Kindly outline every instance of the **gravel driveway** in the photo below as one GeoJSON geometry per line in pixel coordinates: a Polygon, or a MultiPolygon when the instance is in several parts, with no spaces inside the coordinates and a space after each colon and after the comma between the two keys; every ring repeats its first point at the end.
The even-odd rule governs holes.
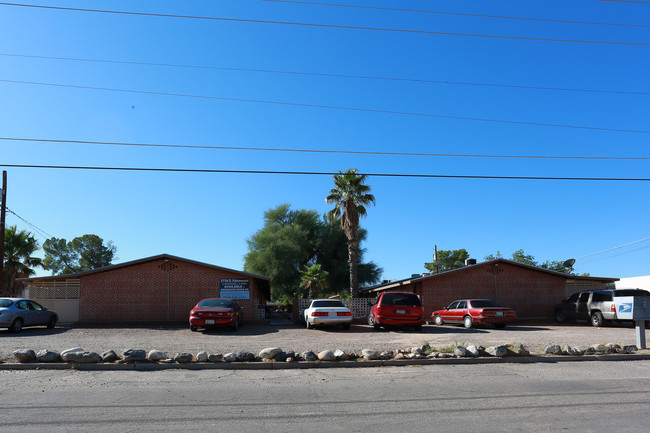
{"type": "Polygon", "coordinates": [[[297,352],[308,350],[319,351],[329,349],[334,350],[338,349],[358,352],[365,348],[391,350],[419,346],[426,342],[435,347],[444,347],[456,342],[486,346],[511,342],[523,343],[531,352],[539,352],[552,343],[558,344],[579,345],[603,343],[636,344],[635,329],[629,325],[615,324],[597,329],[587,324],[572,324],[559,326],[555,324],[517,324],[504,329],[485,327],[470,329],[454,326],[424,326],[420,333],[409,329],[397,331],[375,331],[367,325],[353,325],[349,331],[338,328],[309,330],[287,322],[279,324],[263,325],[250,323],[237,331],[219,330],[191,332],[188,327],[88,327],[26,328],[16,335],[0,329],[0,361],[13,362],[12,352],[17,349],[50,349],[60,351],[75,347],[100,353],[111,349],[118,351],[126,348],[155,349],[170,353],[187,352],[195,354],[201,351],[216,353],[238,352],[243,350],[257,353],[263,348],[276,347],[297,352]]]}

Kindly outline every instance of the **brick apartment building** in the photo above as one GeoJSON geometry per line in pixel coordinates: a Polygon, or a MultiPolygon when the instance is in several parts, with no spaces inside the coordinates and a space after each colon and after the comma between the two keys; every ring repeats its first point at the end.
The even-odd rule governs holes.
{"type": "Polygon", "coordinates": [[[261,320],[265,318],[264,308],[270,297],[270,279],[265,277],[194,261],[165,254],[75,274],[23,279],[27,287],[28,296],[59,314],[59,322],[78,323],[142,323],[187,322],[191,308],[201,299],[213,297],[235,298],[244,309],[245,320],[261,320]]]}
{"type": "Polygon", "coordinates": [[[455,300],[477,298],[494,300],[503,306],[514,308],[521,319],[543,319],[552,317],[554,306],[564,298],[579,291],[605,288],[606,284],[619,280],[615,278],[605,278],[586,276],[574,276],[502,259],[497,259],[437,274],[426,274],[416,275],[411,278],[382,284],[366,291],[365,296],[375,296],[377,292],[389,290],[414,292],[420,296],[425,310],[425,319],[429,319],[433,311],[444,308],[455,300]]]}

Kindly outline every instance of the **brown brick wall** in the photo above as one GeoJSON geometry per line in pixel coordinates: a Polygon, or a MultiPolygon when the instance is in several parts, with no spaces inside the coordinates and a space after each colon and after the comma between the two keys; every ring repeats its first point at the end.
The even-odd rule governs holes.
{"type": "MultiPolygon", "coordinates": [[[[421,296],[425,310],[425,317],[429,319],[433,311],[444,308],[456,299],[483,298],[492,299],[504,306],[514,308],[520,318],[532,318],[551,317],[554,305],[558,303],[565,295],[566,279],[563,277],[502,263],[496,267],[492,264],[476,265],[458,272],[452,272],[423,280],[415,284],[416,293],[421,296]]],[[[412,287],[405,287],[405,290],[412,291],[412,287]]]]}
{"type": "Polygon", "coordinates": [[[244,307],[244,317],[250,319],[254,316],[253,307],[253,299],[258,299],[261,304],[265,303],[263,296],[258,290],[254,279],[241,274],[172,259],[166,262],[161,259],[147,262],[80,277],[80,322],[94,322],[187,321],[192,307],[201,299],[219,296],[220,278],[250,278],[250,300],[238,300],[239,304],[244,307]]]}

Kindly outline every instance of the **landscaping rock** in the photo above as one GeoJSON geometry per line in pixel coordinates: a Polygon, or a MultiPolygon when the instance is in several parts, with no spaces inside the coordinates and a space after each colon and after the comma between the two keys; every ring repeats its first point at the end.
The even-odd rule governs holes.
{"type": "Polygon", "coordinates": [[[606,348],[608,353],[619,353],[620,350],[622,352],[621,346],[615,343],[609,343],[605,346],[606,348]]]}
{"type": "Polygon", "coordinates": [[[323,350],[325,351],[321,351],[318,355],[318,359],[322,361],[336,361],[336,357],[333,351],[329,350],[323,350]]]}
{"type": "Polygon", "coordinates": [[[379,359],[381,355],[379,351],[372,349],[363,349],[361,353],[362,353],[362,357],[367,360],[377,360],[379,359]]]}
{"type": "Polygon", "coordinates": [[[63,358],[67,353],[72,352],[83,352],[84,350],[84,349],[80,347],[75,347],[77,348],[70,348],[65,350],[60,353],[60,356],[63,358]]]}
{"type": "Polygon", "coordinates": [[[573,349],[576,353],[578,355],[583,355],[588,351],[586,350],[591,349],[587,346],[579,346],[581,345],[573,347],[573,349]]]}
{"type": "Polygon", "coordinates": [[[562,353],[562,349],[559,345],[555,344],[554,344],[546,347],[545,352],[546,354],[557,355],[561,355],[562,353]]]}
{"type": "Polygon", "coordinates": [[[172,358],[174,362],[179,363],[188,363],[192,361],[194,356],[190,353],[184,352],[183,353],[179,353],[175,354],[172,358]]]}
{"type": "Polygon", "coordinates": [[[471,345],[466,348],[466,350],[467,356],[476,357],[478,357],[480,354],[479,348],[478,347],[474,345],[471,345]]]}
{"type": "Polygon", "coordinates": [[[208,361],[211,362],[219,362],[223,361],[223,355],[221,354],[209,354],[208,357],[208,361]]]}
{"type": "Polygon", "coordinates": [[[279,362],[286,362],[288,357],[287,353],[283,351],[279,353],[273,358],[274,361],[279,362]]]}
{"type": "Polygon", "coordinates": [[[228,353],[223,356],[223,360],[227,362],[233,362],[237,361],[237,355],[234,353],[228,353]]]}
{"type": "Polygon", "coordinates": [[[467,355],[467,351],[465,347],[460,346],[456,346],[454,349],[454,355],[458,357],[466,357],[467,355]]]}
{"type": "Polygon", "coordinates": [[[108,363],[112,363],[118,360],[120,358],[114,350],[109,350],[101,354],[101,356],[103,361],[108,363]]]}
{"type": "Polygon", "coordinates": [[[147,354],[146,359],[153,362],[157,362],[168,358],[168,354],[164,352],[159,350],[152,350],[147,354]]]}
{"type": "Polygon", "coordinates": [[[572,356],[579,355],[578,351],[575,350],[575,349],[568,345],[563,345],[561,348],[562,354],[564,355],[568,355],[572,356]]]}
{"type": "MultiPolygon", "coordinates": [[[[131,363],[141,361],[145,361],[147,358],[147,352],[142,349],[124,349],[121,354],[122,361],[126,363],[131,363]]],[[[63,353],[62,356],[63,358],[63,353]]]]}
{"type": "Polygon", "coordinates": [[[528,356],[530,353],[523,344],[519,343],[509,343],[505,345],[510,355],[521,356],[528,356]]]}
{"type": "Polygon", "coordinates": [[[13,354],[20,363],[24,363],[33,362],[37,360],[36,354],[34,350],[28,349],[20,349],[13,351],[13,354]]]}
{"type": "Polygon", "coordinates": [[[508,354],[508,350],[505,346],[501,345],[497,345],[499,346],[491,346],[485,349],[486,353],[487,353],[492,356],[497,357],[503,357],[507,355],[508,354]]]}
{"type": "Polygon", "coordinates": [[[242,362],[251,362],[255,360],[255,356],[252,352],[242,351],[237,354],[237,361],[242,362]]]}
{"type": "Polygon", "coordinates": [[[81,352],[67,352],[61,355],[61,359],[66,362],[83,363],[97,363],[102,362],[101,356],[94,352],[85,351],[81,352]]]}
{"type": "Polygon", "coordinates": [[[306,361],[314,361],[318,360],[318,356],[312,351],[306,351],[301,354],[301,358],[306,361]]]}
{"type": "Polygon", "coordinates": [[[208,362],[209,358],[208,353],[204,351],[200,351],[202,352],[197,353],[196,358],[196,362],[208,362]]]}
{"type": "Polygon", "coordinates": [[[603,345],[601,344],[595,344],[591,346],[594,350],[597,353],[602,354],[607,352],[607,348],[603,345]]]}
{"type": "Polygon", "coordinates": [[[335,356],[338,361],[345,361],[349,359],[350,359],[350,355],[347,353],[339,349],[337,349],[334,353],[335,356]]]}
{"type": "Polygon", "coordinates": [[[260,359],[271,359],[275,358],[278,354],[282,352],[281,348],[276,347],[274,348],[266,348],[261,350],[258,355],[260,359]]]}
{"type": "Polygon", "coordinates": [[[406,356],[402,353],[397,353],[393,359],[397,360],[401,360],[406,359],[406,356]]]}
{"type": "Polygon", "coordinates": [[[431,346],[427,343],[426,343],[421,346],[420,351],[423,353],[427,353],[431,351],[431,346]]]}
{"type": "Polygon", "coordinates": [[[51,350],[45,349],[36,353],[36,358],[37,358],[39,362],[45,362],[43,363],[52,362],[56,362],[61,361],[61,360],[59,352],[51,350]]]}
{"type": "Polygon", "coordinates": [[[637,351],[638,351],[638,347],[635,345],[626,345],[621,349],[626,353],[633,353],[637,351]]]}

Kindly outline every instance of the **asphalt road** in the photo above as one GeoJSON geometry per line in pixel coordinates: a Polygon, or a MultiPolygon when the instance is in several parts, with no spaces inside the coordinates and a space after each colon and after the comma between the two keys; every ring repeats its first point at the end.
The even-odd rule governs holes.
{"type": "MultiPolygon", "coordinates": [[[[504,329],[481,327],[469,330],[459,326],[424,326],[422,332],[415,332],[410,329],[395,331],[375,331],[367,325],[353,325],[352,329],[328,328],[309,330],[286,322],[276,325],[256,325],[249,323],[237,332],[222,329],[204,332],[191,332],[187,326],[177,327],[59,327],[50,330],[43,328],[25,328],[20,333],[12,334],[4,329],[0,330],[0,361],[14,362],[13,351],[17,349],[48,349],[60,351],[70,348],[79,347],[100,353],[111,349],[119,352],[125,348],[154,349],[171,353],[188,352],[196,355],[200,351],[223,354],[245,350],[257,353],[263,348],[276,347],[297,352],[308,350],[318,351],[339,349],[359,352],[363,349],[392,350],[419,346],[426,342],[435,347],[444,347],[456,343],[474,344],[486,346],[511,342],[521,343],[534,352],[543,352],[548,344],[584,345],[614,343],[625,345],[637,343],[633,326],[616,324],[596,329],[587,323],[560,325],[552,323],[534,324],[521,323],[504,329]]],[[[645,336],[650,339],[650,329],[645,336]]]]}
{"type": "Polygon", "coordinates": [[[265,370],[182,370],[143,372],[95,371],[0,371],[2,417],[0,431],[97,432],[223,431],[284,432],[326,431],[331,432],[406,431],[485,432],[541,431],[646,432],[650,401],[650,361],[586,362],[546,364],[444,365],[355,369],[265,370]]]}

